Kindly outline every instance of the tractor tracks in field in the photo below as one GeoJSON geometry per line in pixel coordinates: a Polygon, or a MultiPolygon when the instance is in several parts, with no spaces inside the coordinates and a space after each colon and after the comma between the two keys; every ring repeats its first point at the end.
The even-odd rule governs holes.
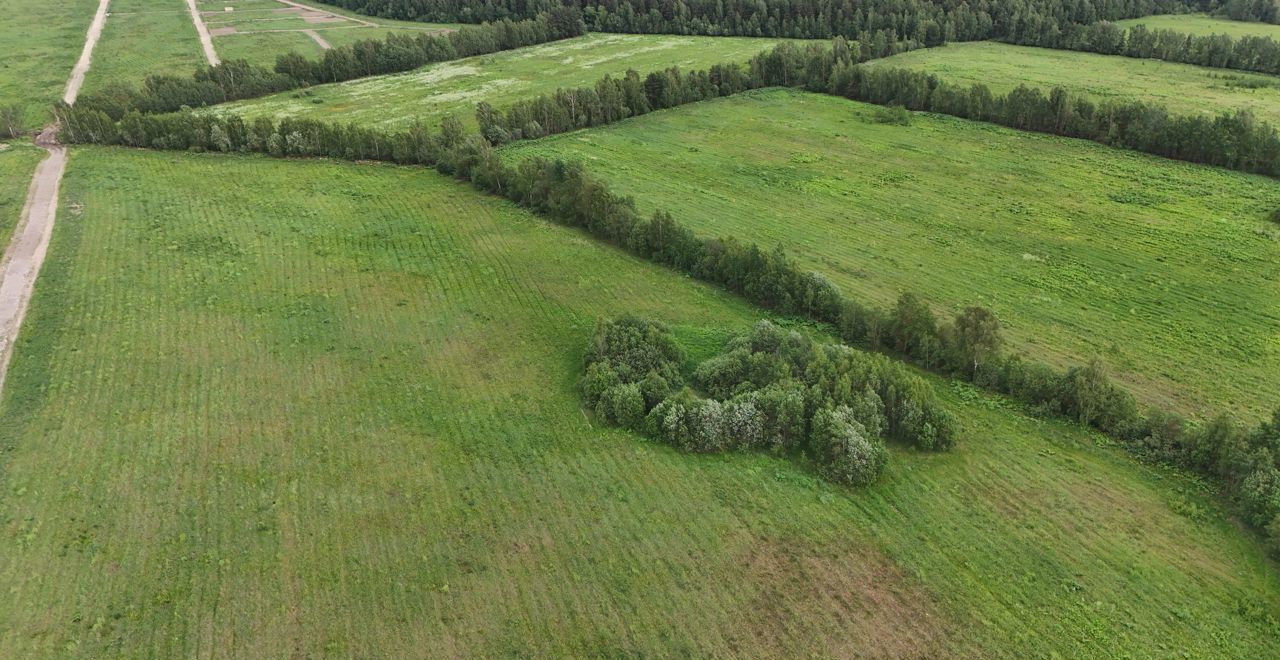
{"type": "MultiPolygon", "coordinates": [[[[50,242],[57,210],[60,185],[66,164],[66,149],[56,141],[57,124],[50,124],[35,138],[34,143],[47,151],[48,155],[36,168],[19,221],[9,245],[0,257],[0,394],[2,394],[9,363],[50,242]]],[[[101,0],[88,30],[83,50],[68,79],[63,98],[64,103],[74,104],[92,61],[92,54],[104,28],[110,0],[101,0]]]]}

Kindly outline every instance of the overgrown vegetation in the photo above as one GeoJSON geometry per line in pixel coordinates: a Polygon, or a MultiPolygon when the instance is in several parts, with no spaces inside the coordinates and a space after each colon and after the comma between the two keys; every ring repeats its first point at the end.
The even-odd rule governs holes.
{"type": "Polygon", "coordinates": [[[751,333],[731,340],[722,354],[699,363],[692,375],[696,389],[681,388],[684,353],[669,328],[655,321],[628,316],[598,323],[581,385],[585,402],[602,420],[649,435],[682,450],[705,453],[735,450],[766,450],[782,455],[807,455],[824,477],[843,484],[864,485],[873,482],[884,469],[888,455],[883,439],[890,437],[923,450],[946,450],[954,443],[956,422],[924,381],[890,359],[840,345],[820,344],[796,331],[787,332],[767,321],[758,322],[751,333]]]}

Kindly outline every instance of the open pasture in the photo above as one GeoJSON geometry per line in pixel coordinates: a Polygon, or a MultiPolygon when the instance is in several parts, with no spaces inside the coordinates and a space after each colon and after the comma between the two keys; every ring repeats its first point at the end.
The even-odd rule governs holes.
{"type": "Polygon", "coordinates": [[[278,56],[290,52],[297,52],[310,59],[319,58],[327,47],[339,47],[363,39],[383,39],[389,31],[412,34],[446,31],[456,26],[388,20],[364,16],[318,3],[304,2],[302,7],[286,4],[277,0],[202,0],[199,6],[214,39],[214,44],[223,59],[245,59],[253,63],[269,67],[273,66],[278,56]]]}
{"type": "Polygon", "coordinates": [[[0,495],[0,656],[254,656],[538,655],[542,656],[771,655],[1036,657],[1159,653],[1275,655],[1278,642],[1267,618],[1280,615],[1280,581],[1274,568],[1197,486],[1177,475],[1141,465],[1074,427],[1034,420],[968,389],[932,379],[963,423],[957,450],[937,456],[895,449],[886,478],[861,491],[833,487],[794,462],[762,455],[691,456],[591,423],[575,389],[594,319],[630,311],[663,319],[708,353],[759,317],[743,302],[606,247],[424,169],[84,148],[72,151],[53,247],[0,404],[0,495]]]}
{"type": "Polygon", "coordinates": [[[140,86],[147,76],[155,74],[189,75],[196,67],[207,64],[196,31],[184,0],[112,0],[102,36],[94,52],[92,66],[86,77],[82,93],[98,91],[114,82],[140,86]]]}
{"type": "Polygon", "coordinates": [[[404,127],[419,118],[434,127],[446,114],[455,114],[468,126],[474,126],[474,105],[486,100],[496,107],[561,88],[589,85],[607,74],[622,75],[630,68],[644,73],[677,65],[683,68],[703,68],[718,63],[745,60],[779,42],[774,39],[647,35],[590,34],[583,37],[426,66],[415,71],[318,86],[215,107],[206,111],[234,113],[244,116],[303,117],[385,127],[404,127]]]}
{"type": "Polygon", "coordinates": [[[1164,29],[1197,35],[1206,35],[1223,34],[1236,38],[1250,36],[1270,37],[1280,41],[1280,25],[1255,22],[1238,21],[1201,14],[1167,14],[1117,21],[1118,26],[1130,27],[1136,25],[1145,25],[1151,30],[1164,29]]]}
{"type": "Polygon", "coordinates": [[[1146,59],[1030,47],[993,42],[970,42],[908,52],[873,62],[868,65],[912,68],[934,74],[946,81],[965,85],[983,83],[996,93],[1004,93],[1022,84],[1046,91],[1056,86],[1096,99],[1140,100],[1165,106],[1174,114],[1191,115],[1201,113],[1213,115],[1247,108],[1261,119],[1280,126],[1280,77],[1146,59]]]}
{"type": "Polygon", "coordinates": [[[608,126],[506,147],[508,159],[534,154],[585,160],[588,170],[610,181],[618,192],[634,196],[642,210],[665,209],[707,236],[731,235],[769,247],[779,245],[856,297],[888,305],[904,289],[917,293],[948,315],[971,303],[991,307],[1002,320],[1015,347],[1054,364],[1079,364],[1098,354],[1142,400],[1193,413],[1229,409],[1255,419],[1271,414],[1280,392],[1280,230],[1265,217],[1280,206],[1280,186],[1274,180],[1136,154],[1084,141],[1028,133],[947,117],[914,114],[911,126],[879,123],[877,106],[788,90],[766,90],[647,115],[608,126]]]}
{"type": "Polygon", "coordinates": [[[51,106],[61,98],[68,78],[81,52],[88,28],[98,5],[97,0],[69,0],[57,2],[34,2],[30,0],[0,0],[0,107],[15,104],[22,106],[25,126],[29,131],[39,128],[52,118],[51,106]]]}

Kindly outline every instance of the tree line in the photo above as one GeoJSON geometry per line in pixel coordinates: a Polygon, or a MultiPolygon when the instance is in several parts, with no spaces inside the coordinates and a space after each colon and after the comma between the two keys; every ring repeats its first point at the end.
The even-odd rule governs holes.
{"type": "Polygon", "coordinates": [[[1068,26],[1192,10],[1204,11],[1218,6],[1215,1],[1155,0],[1080,0],[1068,3],[1057,0],[980,0],[976,2],[943,2],[922,0],[484,0],[337,0],[333,4],[366,14],[390,18],[434,22],[475,22],[505,18],[525,18],[563,4],[580,8],[589,30],[607,32],[755,36],[824,39],[840,36],[866,43],[878,38],[891,42],[912,40],[929,47],[952,41],[981,40],[1002,37],[1039,26],[1068,26]]]}
{"type": "Polygon", "coordinates": [[[1004,95],[995,95],[984,85],[957,86],[930,74],[908,69],[857,65],[858,47],[838,37],[828,46],[811,44],[801,48],[787,42],[752,58],[745,68],[737,64],[719,64],[705,70],[682,72],[677,66],[642,77],[632,70],[619,78],[606,76],[590,87],[563,89],[512,104],[503,112],[484,102],[477,106],[476,117],[483,135],[494,145],[608,123],[658,110],[769,86],[797,87],[871,103],[939,113],[1027,130],[1083,139],[1180,160],[1280,177],[1280,133],[1245,109],[1212,117],[1205,115],[1174,116],[1164,106],[1140,101],[1111,99],[1098,103],[1056,86],[1047,93],[1021,85],[1004,95]]]}
{"type": "Polygon", "coordinates": [[[1280,74],[1280,42],[1265,36],[1243,36],[1235,38],[1225,34],[1195,35],[1168,29],[1150,29],[1141,24],[1127,29],[1110,22],[1104,21],[1088,25],[1073,25],[1062,31],[1056,27],[1037,26],[1006,36],[1005,41],[1018,44],[1167,61],[1210,67],[1252,71],[1270,74],[1280,74]]]}
{"type": "MultiPolygon", "coordinates": [[[[969,308],[942,323],[926,303],[908,292],[886,310],[847,299],[823,275],[800,268],[781,248],[769,250],[733,237],[702,238],[664,211],[641,217],[633,199],[612,193],[606,183],[589,175],[580,163],[532,157],[512,165],[501,161],[490,141],[478,133],[468,134],[456,117],[447,117],[436,132],[418,123],[399,133],[302,119],[273,120],[263,117],[248,123],[236,116],[212,117],[189,112],[145,115],[135,110],[116,122],[102,111],[78,106],[59,108],[63,141],[194,151],[255,152],[283,156],[376,160],[431,166],[560,223],[585,230],[601,240],[691,276],[726,288],[765,308],[831,325],[848,344],[892,354],[943,374],[954,376],[1008,395],[1046,413],[1062,415],[1106,433],[1134,452],[1217,478],[1251,524],[1269,530],[1271,541],[1280,550],[1280,410],[1274,419],[1251,431],[1225,414],[1202,426],[1155,407],[1141,412],[1130,393],[1113,383],[1098,360],[1063,371],[1004,351],[998,321],[987,309],[969,308]]],[[[803,71],[805,63],[786,61],[784,69],[803,71]]]]}
{"type": "Polygon", "coordinates": [[[256,97],[311,85],[344,81],[362,77],[407,71],[432,63],[519,48],[583,35],[585,28],[579,10],[569,7],[559,7],[525,20],[502,19],[441,34],[388,33],[383,40],[362,40],[350,45],[329,49],[318,60],[310,60],[295,52],[280,55],[271,69],[241,60],[229,60],[215,66],[201,67],[188,76],[167,74],[147,76],[141,88],[119,83],[80,97],[78,106],[100,110],[117,121],[132,109],[144,113],[163,113],[256,97]]]}
{"type": "Polygon", "coordinates": [[[841,345],[819,343],[795,331],[788,332],[768,321],[758,322],[750,333],[730,339],[722,353],[699,364],[691,374],[696,390],[686,386],[680,368],[685,355],[669,328],[656,321],[628,316],[599,322],[586,357],[581,387],[585,403],[601,420],[644,433],[685,451],[767,450],[781,455],[808,456],[825,478],[857,486],[875,481],[887,463],[886,438],[892,438],[923,450],[946,450],[954,444],[955,419],[940,403],[930,385],[894,360],[841,345]]]}

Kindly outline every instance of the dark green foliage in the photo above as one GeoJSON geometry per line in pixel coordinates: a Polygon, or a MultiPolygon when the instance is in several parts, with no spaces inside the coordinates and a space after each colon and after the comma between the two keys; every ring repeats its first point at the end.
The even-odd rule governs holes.
{"type": "Polygon", "coordinates": [[[870,433],[857,419],[853,411],[847,406],[819,410],[814,416],[811,442],[819,471],[827,478],[840,483],[855,485],[864,485],[872,482],[879,477],[887,462],[887,451],[883,443],[870,433]]]}
{"type": "Polygon", "coordinates": [[[1234,38],[1224,34],[1196,35],[1165,29],[1150,30],[1144,25],[1137,25],[1127,30],[1110,22],[1103,21],[1086,25],[1073,25],[1062,31],[1047,31],[1030,29],[1006,35],[1004,40],[1020,44],[1148,59],[1155,59],[1218,68],[1245,70],[1271,74],[1280,74],[1280,43],[1269,37],[1249,36],[1234,38]]]}

